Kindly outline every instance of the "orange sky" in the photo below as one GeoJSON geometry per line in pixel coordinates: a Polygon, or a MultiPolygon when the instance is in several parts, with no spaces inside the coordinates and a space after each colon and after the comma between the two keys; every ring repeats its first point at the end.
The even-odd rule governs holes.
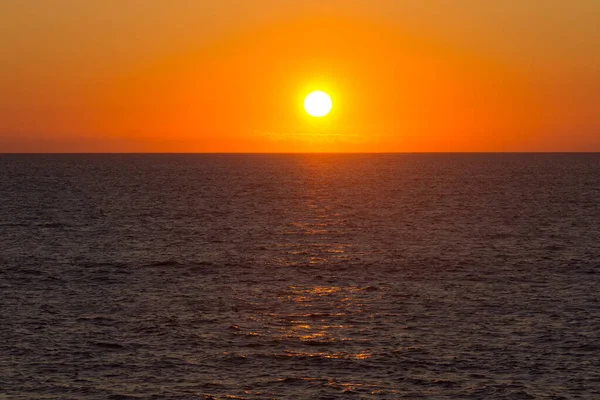
{"type": "Polygon", "coordinates": [[[421,151],[600,151],[600,0],[528,0],[486,3],[480,0],[329,0],[213,0],[106,0],[102,2],[76,2],[64,0],[6,0],[0,4],[0,152],[273,152],[328,151],[406,152],[421,151]],[[309,118],[302,109],[303,96],[316,89],[328,91],[334,102],[333,113],[322,119],[309,118]]]}

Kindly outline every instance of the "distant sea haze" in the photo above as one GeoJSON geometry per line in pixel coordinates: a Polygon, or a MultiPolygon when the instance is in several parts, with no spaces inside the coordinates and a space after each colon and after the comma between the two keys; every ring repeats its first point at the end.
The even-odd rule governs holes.
{"type": "Polygon", "coordinates": [[[222,155],[0,155],[0,399],[600,399],[600,154],[222,155]]]}

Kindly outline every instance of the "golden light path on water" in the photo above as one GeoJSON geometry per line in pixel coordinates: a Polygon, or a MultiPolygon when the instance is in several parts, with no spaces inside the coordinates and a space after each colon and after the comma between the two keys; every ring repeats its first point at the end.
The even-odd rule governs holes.
{"type": "MultiPolygon", "coordinates": [[[[335,267],[352,262],[351,257],[357,251],[350,242],[341,240],[347,235],[347,221],[335,205],[336,201],[328,187],[337,176],[327,163],[320,162],[310,163],[305,160],[306,180],[301,183],[303,192],[296,209],[290,211],[293,216],[282,236],[284,240],[278,244],[278,253],[286,255],[279,260],[285,268],[305,268],[324,283],[320,285],[289,285],[274,298],[267,298],[269,309],[247,316],[255,330],[235,326],[240,335],[260,337],[277,343],[281,346],[272,356],[282,359],[315,361],[322,360],[367,360],[373,356],[366,344],[351,337],[357,337],[356,332],[364,330],[356,320],[374,313],[364,301],[373,294],[373,288],[366,285],[357,285],[349,275],[346,285],[340,285],[340,276],[328,276],[328,272],[336,274],[335,267]]],[[[378,393],[383,385],[380,381],[364,382],[340,381],[333,379],[327,385],[342,392],[351,392],[358,389],[378,393]]],[[[319,376],[303,376],[303,381],[322,380],[319,376]]],[[[390,386],[385,393],[394,393],[390,386]]]]}

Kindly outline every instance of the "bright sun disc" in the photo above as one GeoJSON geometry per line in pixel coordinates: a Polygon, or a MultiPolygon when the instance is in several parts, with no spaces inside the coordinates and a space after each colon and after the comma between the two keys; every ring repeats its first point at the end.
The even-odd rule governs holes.
{"type": "Polygon", "coordinates": [[[305,99],[304,103],[304,107],[306,111],[310,116],[315,117],[323,117],[329,114],[331,110],[333,105],[331,97],[327,93],[320,91],[316,91],[309,94],[305,99]]]}

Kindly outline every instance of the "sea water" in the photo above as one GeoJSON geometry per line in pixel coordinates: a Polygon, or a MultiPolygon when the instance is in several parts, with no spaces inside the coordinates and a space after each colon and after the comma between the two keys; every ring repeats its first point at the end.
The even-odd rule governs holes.
{"type": "Polygon", "coordinates": [[[461,154],[335,155],[0,155],[0,399],[600,399],[600,154],[461,154]]]}

